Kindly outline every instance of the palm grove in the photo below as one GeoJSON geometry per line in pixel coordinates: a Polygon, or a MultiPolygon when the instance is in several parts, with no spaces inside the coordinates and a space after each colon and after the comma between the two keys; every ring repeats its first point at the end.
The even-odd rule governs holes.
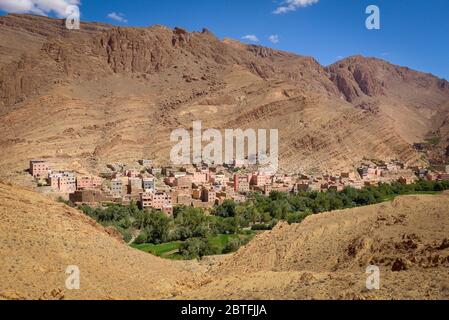
{"type": "Polygon", "coordinates": [[[256,231],[272,229],[279,221],[284,220],[290,223],[299,223],[309,215],[330,211],[374,204],[393,199],[395,196],[416,193],[431,193],[449,190],[449,181],[435,182],[422,180],[414,184],[408,185],[399,183],[387,184],[381,184],[376,187],[367,187],[360,190],[348,187],[341,192],[332,191],[324,192],[315,192],[303,191],[296,194],[273,192],[267,197],[257,193],[251,194],[246,202],[237,204],[233,201],[228,200],[217,206],[208,214],[201,208],[181,206],[175,208],[172,218],[157,210],[140,210],[135,202],[125,206],[108,204],[100,208],[94,208],[84,204],[79,206],[80,210],[104,226],[111,226],[115,228],[122,234],[125,241],[137,244],[161,244],[176,241],[182,242],[179,250],[183,258],[190,259],[210,255],[233,252],[252,238],[250,236],[256,231]],[[215,247],[206,239],[214,235],[242,235],[231,238],[223,248],[215,247]]]}

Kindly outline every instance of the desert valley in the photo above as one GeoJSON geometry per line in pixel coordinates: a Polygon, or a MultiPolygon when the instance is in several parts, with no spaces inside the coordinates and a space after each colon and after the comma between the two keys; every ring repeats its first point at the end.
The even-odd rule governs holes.
{"type": "Polygon", "coordinates": [[[312,58],[217,36],[207,29],[197,32],[157,25],[145,28],[119,27],[102,23],[81,23],[80,30],[66,30],[64,20],[25,14],[0,15],[0,235],[0,299],[357,299],[449,299],[449,81],[375,58],[352,56],[325,67],[312,58]],[[173,166],[170,162],[171,132],[178,128],[190,129],[195,121],[201,121],[205,128],[279,129],[279,171],[271,172],[246,164],[173,166]],[[66,267],[76,265],[81,271],[81,289],[71,290],[66,287],[66,267]],[[367,266],[379,266],[382,286],[377,290],[366,289],[367,266]],[[222,242],[219,250],[193,255],[199,240],[222,242]],[[155,252],[166,245],[164,253],[155,252]],[[202,220],[192,227],[194,219],[202,220]]]}
{"type": "Polygon", "coordinates": [[[199,261],[177,261],[165,260],[131,248],[111,233],[78,211],[53,201],[32,191],[1,183],[0,231],[2,235],[0,268],[2,272],[0,298],[6,299],[257,299],[449,299],[449,277],[447,271],[449,261],[448,220],[449,195],[428,196],[406,196],[385,204],[318,215],[310,217],[300,224],[292,225],[281,223],[273,230],[259,236],[235,254],[222,257],[209,257],[199,261]],[[382,269],[382,290],[368,291],[365,286],[366,265],[375,261],[382,269]],[[65,288],[66,268],[76,262],[81,271],[81,290],[69,290],[65,288]]]}

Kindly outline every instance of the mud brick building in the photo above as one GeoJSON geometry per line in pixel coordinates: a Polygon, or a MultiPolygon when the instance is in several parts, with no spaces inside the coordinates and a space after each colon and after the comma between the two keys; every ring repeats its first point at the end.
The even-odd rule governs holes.
{"type": "Polygon", "coordinates": [[[29,171],[33,177],[45,177],[49,174],[50,168],[49,164],[48,162],[44,160],[35,159],[30,161],[29,171]]]}

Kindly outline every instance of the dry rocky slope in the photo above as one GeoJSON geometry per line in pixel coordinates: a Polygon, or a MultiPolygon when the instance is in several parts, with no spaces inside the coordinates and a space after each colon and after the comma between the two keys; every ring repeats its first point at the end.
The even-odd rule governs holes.
{"type": "MultiPolygon", "coordinates": [[[[348,169],[365,157],[373,159],[397,158],[410,164],[422,161],[409,144],[422,141],[431,132],[447,135],[447,117],[449,113],[449,82],[380,60],[355,56],[325,68],[313,59],[254,45],[246,45],[230,39],[220,40],[207,30],[191,33],[179,28],[173,30],[162,26],[143,28],[122,28],[96,23],[82,23],[80,31],[66,30],[63,21],[28,15],[7,15],[0,18],[0,143],[3,151],[0,157],[0,176],[7,179],[27,176],[23,172],[29,159],[35,157],[47,158],[58,167],[95,173],[103,169],[106,163],[114,161],[131,162],[141,158],[153,158],[167,162],[172,144],[169,140],[171,130],[179,127],[190,128],[193,120],[203,120],[203,128],[272,128],[280,130],[280,162],[283,169],[311,171],[348,169]]],[[[440,143],[449,144],[445,135],[440,143]]]]}
{"type": "Polygon", "coordinates": [[[449,299],[449,193],[438,196],[407,196],[398,198],[391,203],[321,214],[309,217],[303,223],[291,225],[282,222],[272,231],[259,236],[252,242],[232,256],[228,257],[208,273],[210,283],[182,296],[197,299],[207,298],[218,299],[449,299]],[[370,291],[366,289],[367,269],[371,264],[380,267],[380,290],[370,291]]]}
{"type": "Polygon", "coordinates": [[[113,231],[105,229],[79,211],[57,203],[41,195],[25,189],[21,189],[7,184],[0,184],[0,299],[166,299],[180,293],[184,287],[183,283],[194,283],[196,274],[203,271],[200,266],[191,262],[179,263],[163,260],[142,252],[132,249],[115,237],[113,231]],[[80,282],[81,290],[67,290],[65,283],[69,275],[65,272],[69,266],[78,266],[80,271],[80,282]]]}
{"type": "Polygon", "coordinates": [[[282,223],[272,231],[261,234],[235,254],[204,262],[162,260],[129,247],[115,237],[115,233],[100,226],[76,210],[55,202],[40,194],[0,182],[0,299],[183,299],[190,298],[215,299],[449,299],[449,193],[436,196],[414,196],[400,197],[391,203],[321,214],[309,217],[301,224],[289,225],[282,223]],[[365,289],[366,267],[370,264],[379,265],[381,272],[381,291],[369,291],[365,289]],[[80,270],[80,290],[66,290],[66,267],[76,264],[80,270]]]}

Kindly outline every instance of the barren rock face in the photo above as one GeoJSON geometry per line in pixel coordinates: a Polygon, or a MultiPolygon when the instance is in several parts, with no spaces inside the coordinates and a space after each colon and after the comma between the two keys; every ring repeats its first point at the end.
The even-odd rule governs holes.
{"type": "Polygon", "coordinates": [[[338,89],[345,97],[349,102],[353,102],[356,98],[361,96],[360,88],[350,71],[342,68],[339,68],[331,78],[336,85],[338,89]]]}
{"type": "Polygon", "coordinates": [[[382,84],[376,79],[372,71],[365,67],[359,66],[354,71],[353,75],[355,80],[358,84],[360,88],[366,95],[371,96],[380,96],[383,92],[382,88],[382,84]]]}
{"type": "Polygon", "coordinates": [[[148,157],[167,162],[170,151],[169,131],[179,127],[190,128],[193,120],[201,120],[207,128],[248,128],[280,129],[280,164],[286,170],[346,170],[365,157],[386,160],[397,158],[408,164],[420,163],[420,156],[413,151],[410,144],[422,141],[429,132],[439,132],[444,142],[449,135],[446,122],[440,121],[449,115],[449,86],[447,81],[373,58],[351,57],[325,68],[314,59],[259,46],[248,45],[232,40],[220,40],[209,31],[189,32],[181,28],[171,29],[160,26],[145,28],[125,28],[93,23],[82,23],[79,31],[66,30],[61,20],[25,15],[9,15],[0,18],[0,128],[3,132],[0,145],[5,148],[0,159],[0,176],[13,177],[23,170],[29,158],[45,157],[65,169],[76,163],[86,170],[96,172],[109,161],[131,161],[148,157]]]}
{"type": "Polygon", "coordinates": [[[339,63],[329,68],[331,74],[334,81],[339,89],[351,103],[357,97],[361,97],[363,94],[370,97],[376,97],[384,94],[383,85],[380,79],[376,78],[375,71],[376,73],[377,66],[370,65],[368,60],[365,60],[354,62],[349,59],[347,61],[339,63]]]}

